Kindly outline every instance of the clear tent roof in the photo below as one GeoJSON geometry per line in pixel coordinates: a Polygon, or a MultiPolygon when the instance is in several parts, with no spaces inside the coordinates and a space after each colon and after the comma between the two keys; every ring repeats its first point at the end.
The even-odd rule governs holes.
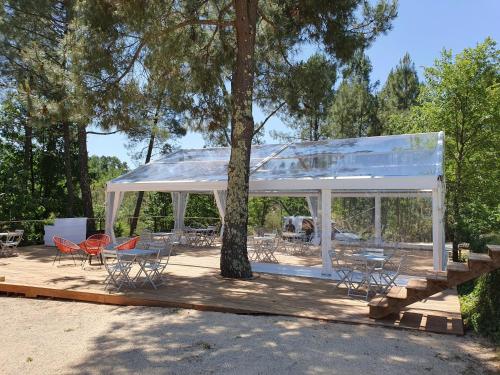
{"type": "MultiPolygon", "coordinates": [[[[414,134],[330,140],[284,144],[252,145],[250,168],[250,181],[336,178],[377,177],[423,177],[438,176],[442,174],[443,154],[443,133],[423,133],[414,134]]],[[[205,148],[203,149],[186,149],[177,151],[153,161],[111,181],[109,185],[160,183],[186,182],[187,183],[227,181],[227,170],[230,154],[230,148],[205,148]]]]}

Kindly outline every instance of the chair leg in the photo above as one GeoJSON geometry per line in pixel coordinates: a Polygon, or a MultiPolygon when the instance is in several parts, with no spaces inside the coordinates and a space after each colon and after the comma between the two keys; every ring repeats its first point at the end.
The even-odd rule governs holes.
{"type": "Polygon", "coordinates": [[[53,265],[54,265],[57,258],[59,254],[59,251],[56,250],[56,255],[54,257],[52,266],[53,265]]]}

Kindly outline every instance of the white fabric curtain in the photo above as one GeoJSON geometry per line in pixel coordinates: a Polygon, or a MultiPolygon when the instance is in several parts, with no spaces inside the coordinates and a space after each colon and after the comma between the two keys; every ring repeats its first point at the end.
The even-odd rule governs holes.
{"type": "Polygon", "coordinates": [[[226,200],[227,202],[227,191],[225,190],[214,190],[214,195],[216,203],[222,223],[220,236],[222,238],[224,230],[225,222],[226,200]]]}
{"type": "Polygon", "coordinates": [[[114,226],[117,216],[118,210],[123,200],[124,192],[106,192],[105,215],[105,233],[110,236],[112,242],[115,243],[116,239],[114,231],[114,226]]]}
{"type": "Polygon", "coordinates": [[[307,196],[306,199],[310,213],[313,219],[314,229],[313,240],[314,245],[318,245],[320,241],[319,232],[318,221],[319,201],[319,197],[315,196],[307,196]]]}
{"type": "Polygon", "coordinates": [[[189,193],[185,192],[172,192],[172,200],[174,220],[174,229],[181,230],[184,228],[184,220],[188,201],[189,197],[189,193]]]}

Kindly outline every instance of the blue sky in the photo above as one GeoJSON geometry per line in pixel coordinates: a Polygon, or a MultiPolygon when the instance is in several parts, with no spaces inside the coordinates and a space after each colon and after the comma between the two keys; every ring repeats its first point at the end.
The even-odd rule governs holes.
{"type": "MultiPolygon", "coordinates": [[[[372,80],[383,84],[389,72],[398,62],[405,52],[409,53],[416,66],[421,78],[424,67],[432,65],[434,61],[440,54],[443,48],[450,49],[455,53],[467,47],[472,47],[489,36],[498,42],[500,38],[500,0],[399,0],[399,14],[393,24],[393,29],[386,35],[380,36],[367,52],[373,65],[372,80]]],[[[134,167],[136,163],[132,161],[125,146],[127,139],[122,133],[108,136],[89,135],[88,146],[90,155],[105,155],[116,156],[134,167]]],[[[188,133],[180,142],[181,147],[190,148],[203,147],[204,142],[200,134],[188,133]]],[[[287,129],[276,116],[266,124],[266,142],[273,142],[268,134],[270,130],[283,130],[287,129]]],[[[255,120],[258,121],[264,117],[260,110],[255,110],[255,120]]]]}

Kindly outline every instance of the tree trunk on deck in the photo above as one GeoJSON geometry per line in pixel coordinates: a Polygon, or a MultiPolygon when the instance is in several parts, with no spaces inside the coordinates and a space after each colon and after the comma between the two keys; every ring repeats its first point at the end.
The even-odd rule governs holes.
{"type": "Polygon", "coordinates": [[[248,196],[249,184],[249,171],[251,144],[254,130],[254,123],[252,113],[253,85],[254,77],[254,59],[257,7],[258,0],[234,0],[236,18],[235,22],[236,32],[236,62],[232,79],[232,90],[233,100],[231,124],[231,153],[228,168],[228,184],[224,234],[221,252],[220,267],[222,276],[232,278],[252,278],[252,272],[247,251],[248,196]]]}
{"type": "Polygon", "coordinates": [[[84,216],[93,220],[88,220],[87,225],[87,232],[94,232],[95,230],[94,214],[93,210],[91,189],[90,185],[90,181],[88,173],[88,161],[87,138],[86,125],[78,125],[78,133],[79,155],[79,164],[80,174],[79,174],[83,208],[84,216]]]}

